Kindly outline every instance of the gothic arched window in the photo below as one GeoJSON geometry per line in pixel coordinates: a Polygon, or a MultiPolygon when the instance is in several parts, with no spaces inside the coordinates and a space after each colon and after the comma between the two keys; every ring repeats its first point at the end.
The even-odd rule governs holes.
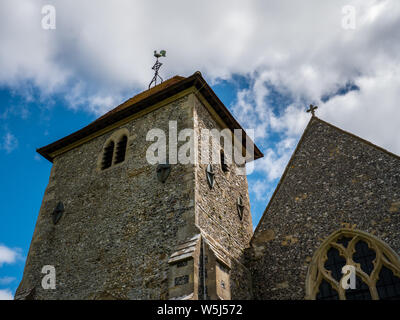
{"type": "Polygon", "coordinates": [[[107,168],[111,167],[113,158],[114,148],[114,142],[112,141],[110,141],[104,149],[102,163],[101,167],[102,169],[103,170],[107,168]]]}
{"type": "Polygon", "coordinates": [[[309,267],[306,282],[306,299],[337,300],[357,300],[400,299],[400,260],[398,256],[387,244],[370,234],[361,231],[349,229],[342,229],[335,232],[326,239],[315,253],[309,267]],[[344,289],[341,284],[341,280],[343,276],[342,269],[346,265],[354,266],[356,279],[355,284],[355,289],[344,289]]]}

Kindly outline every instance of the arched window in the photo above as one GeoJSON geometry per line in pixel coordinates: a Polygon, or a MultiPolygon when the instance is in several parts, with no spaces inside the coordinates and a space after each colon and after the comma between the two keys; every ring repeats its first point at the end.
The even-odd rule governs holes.
{"type": "Polygon", "coordinates": [[[129,130],[125,128],[121,128],[113,133],[106,141],[102,150],[98,157],[97,166],[98,170],[104,170],[118,164],[123,163],[127,155],[128,150],[127,149],[129,130]]]}
{"type": "Polygon", "coordinates": [[[116,149],[115,164],[117,164],[122,162],[126,159],[125,158],[127,143],[127,136],[125,135],[123,136],[122,136],[117,145],[116,149]]]}
{"type": "Polygon", "coordinates": [[[327,238],[315,253],[309,267],[306,282],[306,299],[334,300],[357,300],[400,299],[400,260],[397,254],[385,243],[372,235],[361,231],[348,229],[342,229],[335,232],[327,238]],[[342,275],[342,268],[346,265],[354,266],[356,279],[355,289],[344,289],[341,284],[342,275]]]}
{"type": "Polygon", "coordinates": [[[112,163],[113,156],[114,150],[114,142],[112,141],[110,141],[106,147],[104,149],[103,155],[101,168],[103,170],[107,168],[111,167],[112,163]]]}

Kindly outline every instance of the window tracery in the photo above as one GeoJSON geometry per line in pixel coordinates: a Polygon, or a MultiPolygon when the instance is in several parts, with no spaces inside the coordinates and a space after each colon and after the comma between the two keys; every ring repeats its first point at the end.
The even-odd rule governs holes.
{"type": "Polygon", "coordinates": [[[397,254],[384,242],[370,234],[361,231],[349,229],[342,229],[335,232],[325,240],[318,250],[316,251],[309,267],[306,282],[306,299],[334,300],[357,300],[400,299],[400,260],[397,254]],[[350,288],[345,290],[341,285],[341,280],[343,276],[342,269],[344,265],[351,265],[355,267],[356,275],[356,286],[354,290],[350,288]]]}

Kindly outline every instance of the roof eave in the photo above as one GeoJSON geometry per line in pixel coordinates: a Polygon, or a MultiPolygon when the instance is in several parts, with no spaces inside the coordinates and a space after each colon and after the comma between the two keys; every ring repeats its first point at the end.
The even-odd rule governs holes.
{"type": "Polygon", "coordinates": [[[256,145],[247,134],[245,131],[232,115],[215,93],[207,83],[201,75],[201,73],[197,71],[193,76],[197,76],[196,80],[194,84],[206,99],[213,102],[213,108],[217,107],[221,112],[219,114],[222,120],[233,128],[236,129],[241,129],[245,133],[242,137],[242,145],[246,146],[247,139],[253,143],[254,147],[254,160],[256,160],[263,157],[264,155],[259,149],[256,145]],[[222,112],[223,116],[221,116],[222,112]]]}
{"type": "MultiPolygon", "coordinates": [[[[235,128],[244,130],[240,125],[233,117],[228,110],[220,100],[202,77],[200,72],[197,71],[192,75],[138,102],[134,103],[128,107],[112,114],[107,117],[94,122],[75,132],[50,144],[36,150],[38,153],[51,162],[54,160],[51,154],[60,149],[80,140],[89,135],[129,116],[145,109],[150,105],[152,105],[172,95],[194,86],[198,89],[207,100],[211,100],[213,106],[217,108],[222,114],[222,120],[232,127],[235,128]]],[[[253,142],[254,148],[254,160],[263,157],[263,154],[253,142]]],[[[242,138],[242,142],[245,147],[246,139],[251,139],[245,134],[242,138]]]]}

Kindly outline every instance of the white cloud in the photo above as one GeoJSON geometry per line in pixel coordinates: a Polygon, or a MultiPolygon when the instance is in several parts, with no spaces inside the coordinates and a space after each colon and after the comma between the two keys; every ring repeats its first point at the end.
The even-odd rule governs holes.
{"type": "Polygon", "coordinates": [[[71,109],[75,110],[84,109],[96,115],[102,115],[107,111],[121,103],[123,98],[118,95],[114,96],[100,93],[95,95],[91,95],[87,96],[85,92],[87,86],[83,82],[79,82],[72,87],[72,89],[64,96],[69,105],[71,109]]]}
{"type": "Polygon", "coordinates": [[[16,248],[16,249],[7,248],[9,247],[0,244],[0,268],[4,263],[10,264],[14,263],[21,258],[20,249],[16,248]]]}
{"type": "Polygon", "coordinates": [[[8,132],[3,136],[2,143],[0,146],[2,150],[3,149],[8,153],[10,153],[18,147],[18,140],[12,133],[8,132]]]}
{"type": "Polygon", "coordinates": [[[244,127],[255,129],[256,141],[264,145],[265,158],[256,167],[268,183],[280,176],[309,118],[304,109],[311,103],[319,105],[317,116],[382,146],[400,155],[398,94],[400,85],[400,42],[397,37],[400,26],[400,2],[396,0],[342,0],[322,1],[318,0],[298,1],[286,0],[230,1],[187,1],[173,0],[161,2],[89,0],[74,2],[20,0],[17,6],[13,0],[2,0],[0,4],[0,40],[2,47],[0,54],[0,84],[18,88],[25,88],[26,83],[32,83],[41,89],[43,97],[52,92],[62,92],[72,109],[86,110],[97,115],[106,111],[132,95],[147,88],[152,76],[153,50],[167,49],[161,74],[165,79],[176,74],[189,75],[199,69],[211,84],[239,73],[249,80],[250,87],[238,91],[236,104],[232,108],[235,115],[244,127]],[[45,4],[53,4],[57,12],[56,30],[42,30],[41,25],[41,7],[45,4]],[[342,8],[346,5],[354,6],[356,14],[356,28],[348,31],[341,26],[343,15],[342,8]],[[350,82],[360,89],[340,95],[334,95],[350,82]],[[273,100],[281,95],[288,100],[273,100]],[[325,96],[333,97],[326,102],[325,96]]]}
{"type": "Polygon", "coordinates": [[[9,289],[0,289],[0,300],[13,300],[14,298],[13,294],[12,293],[9,289]]]}
{"type": "Polygon", "coordinates": [[[256,162],[255,170],[259,172],[262,172],[268,182],[270,182],[280,177],[282,174],[287,164],[294,149],[294,143],[297,142],[295,139],[289,138],[281,140],[271,148],[268,148],[264,153],[264,157],[256,162]]]}
{"type": "Polygon", "coordinates": [[[355,80],[360,89],[359,91],[352,91],[343,96],[337,96],[322,105],[319,113],[321,117],[339,126],[395,153],[400,154],[399,128],[400,110],[399,106],[396,102],[399,96],[400,80],[400,64],[388,63],[388,65],[380,70],[373,76],[360,76],[355,80]]]}
{"type": "MultiPolygon", "coordinates": [[[[322,4],[317,0],[299,3],[291,1],[255,1],[251,2],[235,1],[208,1],[183,3],[177,0],[160,3],[121,0],[117,1],[91,0],[76,2],[65,2],[21,0],[17,7],[12,0],[1,2],[1,38],[3,46],[1,64],[4,71],[0,82],[13,84],[30,79],[46,91],[51,91],[65,84],[70,80],[82,80],[89,88],[108,89],[113,91],[142,88],[149,82],[152,72],[150,68],[154,60],[151,54],[154,49],[167,48],[167,59],[163,72],[172,75],[176,73],[190,74],[196,69],[200,69],[212,78],[230,76],[233,72],[242,73],[252,72],[258,66],[299,67],[302,74],[310,80],[314,79],[318,73],[314,71],[311,59],[315,48],[321,46],[321,42],[331,45],[338,33],[343,32],[340,28],[342,0],[322,4]],[[42,30],[41,25],[41,6],[53,2],[57,13],[57,30],[42,30]],[[325,36],[315,37],[316,30],[325,36]]],[[[374,2],[346,1],[364,7],[374,2]]]]}
{"type": "Polygon", "coordinates": [[[250,192],[254,194],[256,199],[259,200],[263,200],[266,198],[266,194],[269,188],[269,186],[268,182],[260,179],[255,181],[253,182],[255,183],[250,184],[250,192]]]}

